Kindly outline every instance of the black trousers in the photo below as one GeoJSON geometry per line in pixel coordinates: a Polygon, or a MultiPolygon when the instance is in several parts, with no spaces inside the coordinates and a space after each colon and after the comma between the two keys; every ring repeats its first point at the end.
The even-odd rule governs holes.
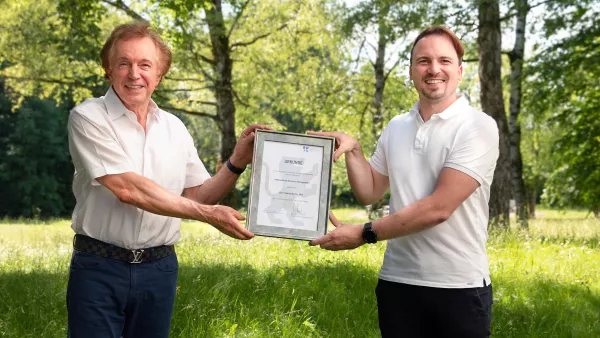
{"type": "Polygon", "coordinates": [[[380,279],[376,288],[380,330],[383,338],[443,337],[474,338],[489,337],[491,333],[492,286],[488,285],[482,287],[459,289],[449,289],[418,286],[391,282],[380,279]]]}

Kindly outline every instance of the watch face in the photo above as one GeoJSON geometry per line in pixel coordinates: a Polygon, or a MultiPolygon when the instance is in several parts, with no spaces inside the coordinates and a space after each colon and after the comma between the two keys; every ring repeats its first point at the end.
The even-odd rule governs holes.
{"type": "Polygon", "coordinates": [[[366,231],[365,230],[364,236],[365,242],[370,243],[376,243],[376,234],[370,229],[366,231]]]}
{"type": "Polygon", "coordinates": [[[377,236],[375,232],[374,232],[369,223],[369,225],[364,227],[362,234],[363,240],[367,243],[376,243],[377,241],[377,236]]]}

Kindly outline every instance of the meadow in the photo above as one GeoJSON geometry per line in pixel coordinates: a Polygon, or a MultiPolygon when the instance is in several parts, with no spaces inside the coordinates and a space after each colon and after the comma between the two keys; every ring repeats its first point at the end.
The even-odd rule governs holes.
{"type": "MultiPolygon", "coordinates": [[[[220,234],[210,226],[197,222],[183,222],[182,238],[177,247],[180,269],[171,337],[379,337],[374,290],[386,243],[360,247],[355,251],[329,252],[311,247],[302,241],[258,237],[248,242],[239,242],[220,234]]],[[[583,212],[571,211],[564,213],[551,210],[540,210],[537,218],[531,221],[529,232],[516,229],[491,231],[488,246],[494,292],[493,337],[600,337],[600,221],[583,212]]],[[[0,224],[0,337],[66,337],[65,293],[71,252],[72,231],[67,220],[47,222],[15,220],[2,220],[0,224]]],[[[362,209],[334,209],[337,217],[344,222],[359,223],[366,221],[366,214],[362,209]]]]}

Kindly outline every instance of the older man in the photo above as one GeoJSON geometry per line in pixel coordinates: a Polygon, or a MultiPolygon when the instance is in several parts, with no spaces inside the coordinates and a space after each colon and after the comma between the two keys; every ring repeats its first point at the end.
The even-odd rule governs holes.
{"type": "Polygon", "coordinates": [[[318,133],[336,138],[338,146],[334,159],[345,153],[350,185],[360,203],[367,204],[375,202],[391,188],[390,215],[364,225],[344,225],[331,214],[331,221],[338,229],[310,243],[331,250],[350,249],[380,240],[388,240],[376,292],[382,337],[486,337],[490,335],[492,292],[486,247],[490,188],[498,154],[498,127],[491,117],[471,107],[465,98],[458,96],[456,92],[462,73],[463,46],[454,33],[445,27],[432,27],[422,32],[413,43],[409,74],[419,95],[419,100],[409,112],[392,119],[383,132],[370,162],[365,160],[360,144],[350,136],[340,133],[318,133]]]}
{"type": "Polygon", "coordinates": [[[213,205],[232,189],[240,173],[251,162],[254,130],[265,126],[250,126],[243,132],[228,163],[214,177],[210,176],[198,156],[191,137],[183,123],[177,117],[160,109],[151,99],[151,95],[169,69],[171,62],[171,52],[159,36],[143,21],[116,27],[101,51],[102,65],[112,85],[104,97],[86,100],[71,111],[68,125],[70,150],[75,168],[73,190],[77,201],[72,220],[72,227],[76,234],[67,291],[68,333],[70,337],[167,337],[174,304],[178,265],[173,244],[180,238],[180,218],[194,219],[209,223],[232,238],[247,240],[254,236],[239,223],[243,218],[239,212],[226,206],[213,205]]]}

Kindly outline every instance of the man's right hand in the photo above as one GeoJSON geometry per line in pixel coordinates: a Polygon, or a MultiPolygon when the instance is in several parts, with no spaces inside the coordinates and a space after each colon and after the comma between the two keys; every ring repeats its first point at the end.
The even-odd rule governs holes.
{"type": "Polygon", "coordinates": [[[342,154],[351,151],[355,151],[359,154],[362,154],[362,150],[358,141],[352,137],[344,133],[340,132],[320,132],[308,131],[307,134],[314,135],[332,137],[337,141],[335,145],[336,149],[333,156],[333,161],[336,162],[342,154]]]}
{"type": "Polygon", "coordinates": [[[201,215],[202,215],[204,219],[203,221],[210,224],[223,233],[233,238],[244,240],[248,240],[254,237],[254,235],[246,229],[240,222],[245,219],[238,211],[229,207],[221,205],[202,205],[201,215]]]}

